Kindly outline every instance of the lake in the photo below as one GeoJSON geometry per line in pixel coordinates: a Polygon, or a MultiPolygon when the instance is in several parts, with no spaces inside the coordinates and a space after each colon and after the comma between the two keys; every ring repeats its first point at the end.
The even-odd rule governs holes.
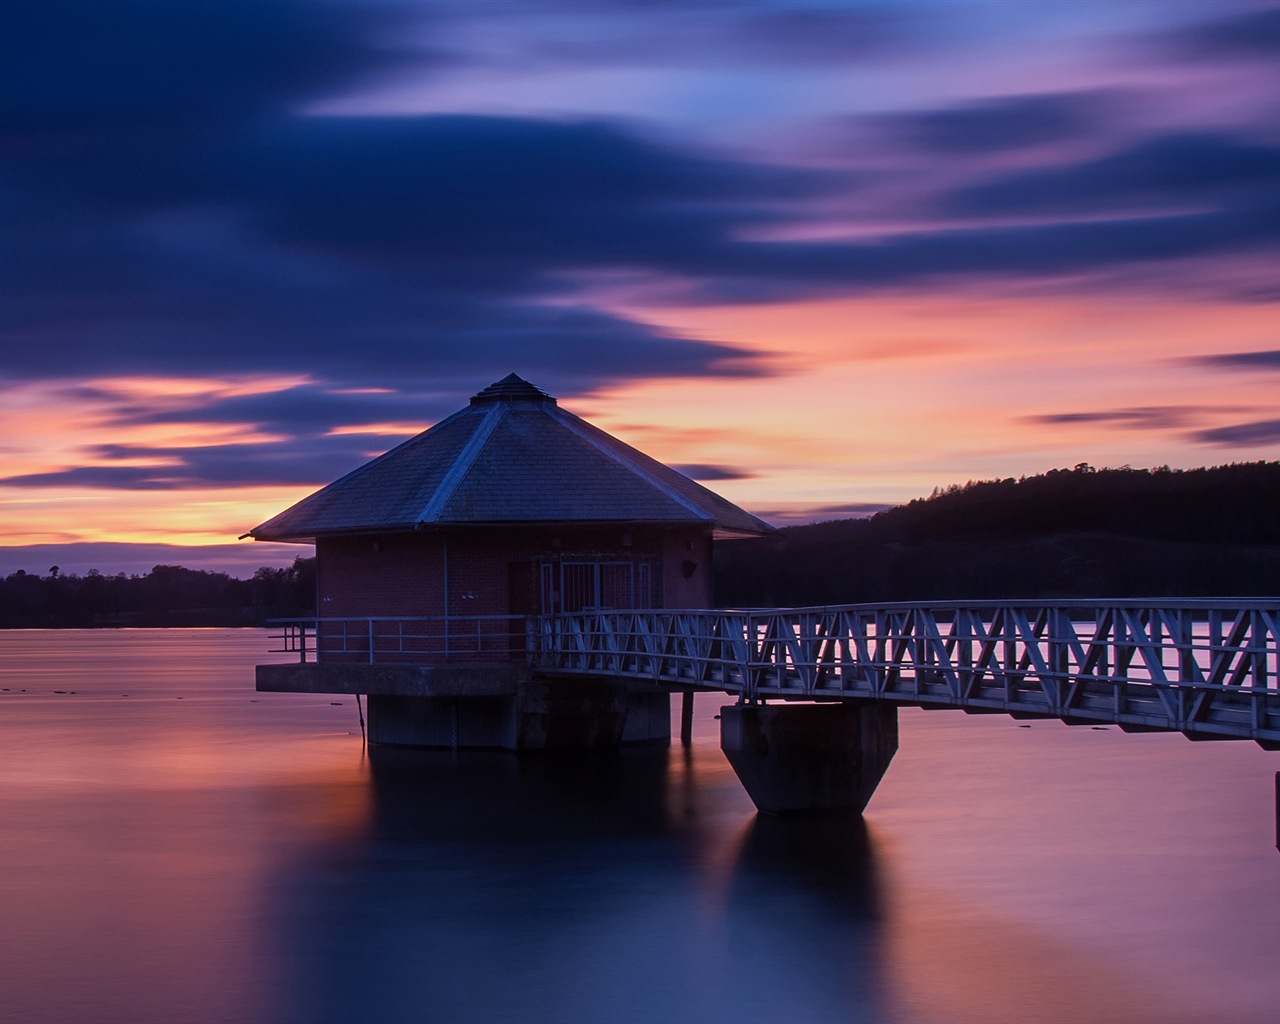
{"type": "Polygon", "coordinates": [[[1280,1011],[1280,854],[1275,850],[1274,781],[1280,758],[1247,742],[1191,743],[1183,738],[944,711],[901,710],[901,748],[862,821],[779,821],[758,817],[718,749],[717,695],[698,695],[694,746],[570,757],[366,751],[352,698],[253,692],[253,664],[273,660],[265,633],[248,630],[0,631],[0,1019],[25,1022],[163,1024],[327,1022],[899,1022],[909,1024],[1064,1022],[1273,1022],[1280,1011]]]}

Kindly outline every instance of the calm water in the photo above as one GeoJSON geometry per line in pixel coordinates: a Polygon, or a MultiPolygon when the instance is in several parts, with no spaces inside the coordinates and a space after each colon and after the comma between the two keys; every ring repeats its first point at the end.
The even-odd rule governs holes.
{"type": "Polygon", "coordinates": [[[699,697],[696,746],[601,757],[366,756],[352,699],[254,693],[252,668],[270,644],[253,630],[0,632],[0,1019],[29,1022],[579,1022],[1161,1022],[1270,1022],[1280,1018],[1280,856],[1274,848],[1273,781],[1280,757],[1244,743],[1193,744],[1177,736],[1127,736],[1118,731],[904,709],[900,751],[861,825],[779,823],[757,817],[717,748],[716,697],[699,697]]]}

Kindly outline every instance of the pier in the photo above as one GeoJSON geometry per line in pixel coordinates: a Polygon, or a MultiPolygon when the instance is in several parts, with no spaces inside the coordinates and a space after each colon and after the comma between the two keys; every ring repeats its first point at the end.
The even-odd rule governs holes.
{"type": "Polygon", "coordinates": [[[906,706],[1057,720],[1076,725],[1113,724],[1128,732],[1178,732],[1193,740],[1251,740],[1270,750],[1280,749],[1280,609],[1275,602],[1191,598],[1169,602],[923,603],[829,608],[728,610],[633,610],[472,620],[390,619],[292,621],[278,634],[298,663],[258,666],[258,689],[369,694],[371,741],[432,746],[481,746],[516,750],[668,740],[670,693],[718,693],[735,699],[721,709],[721,746],[758,807],[773,812],[864,809],[897,748],[896,708],[906,706]]]}

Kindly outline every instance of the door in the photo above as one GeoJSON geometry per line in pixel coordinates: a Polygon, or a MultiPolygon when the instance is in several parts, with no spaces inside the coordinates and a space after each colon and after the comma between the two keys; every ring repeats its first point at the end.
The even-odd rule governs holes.
{"type": "Polygon", "coordinates": [[[544,614],[571,613],[586,611],[604,611],[642,607],[650,603],[651,583],[651,568],[648,563],[631,560],[571,558],[542,563],[540,577],[541,610],[544,614]]]}

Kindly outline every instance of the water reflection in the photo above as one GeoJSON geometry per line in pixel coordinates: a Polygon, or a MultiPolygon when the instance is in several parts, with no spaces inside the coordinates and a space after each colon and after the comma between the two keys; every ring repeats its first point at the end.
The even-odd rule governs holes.
{"type": "Polygon", "coordinates": [[[1280,992],[1272,962],[1280,941],[1280,860],[1273,847],[1274,756],[1245,744],[1190,744],[1176,736],[1144,736],[903,709],[901,749],[861,823],[759,819],[718,748],[714,701],[695,720],[693,748],[562,758],[396,753],[364,757],[352,699],[251,692],[252,669],[266,643],[254,632],[170,630],[0,635],[0,1018],[31,1024],[290,1024],[305,1021],[800,1021],[882,1021],[906,1024],[1195,1024],[1272,1022],[1280,992]]]}
{"type": "Polygon", "coordinates": [[[277,961],[291,969],[273,1018],[279,1021],[669,1021],[884,1020],[877,987],[878,931],[872,853],[861,821],[828,820],[792,827],[762,818],[720,820],[686,814],[689,781],[668,768],[669,751],[648,749],[601,755],[523,757],[377,750],[372,758],[373,813],[366,834],[347,843],[326,846],[281,879],[289,905],[273,916],[294,926],[281,934],[277,961]]]}

